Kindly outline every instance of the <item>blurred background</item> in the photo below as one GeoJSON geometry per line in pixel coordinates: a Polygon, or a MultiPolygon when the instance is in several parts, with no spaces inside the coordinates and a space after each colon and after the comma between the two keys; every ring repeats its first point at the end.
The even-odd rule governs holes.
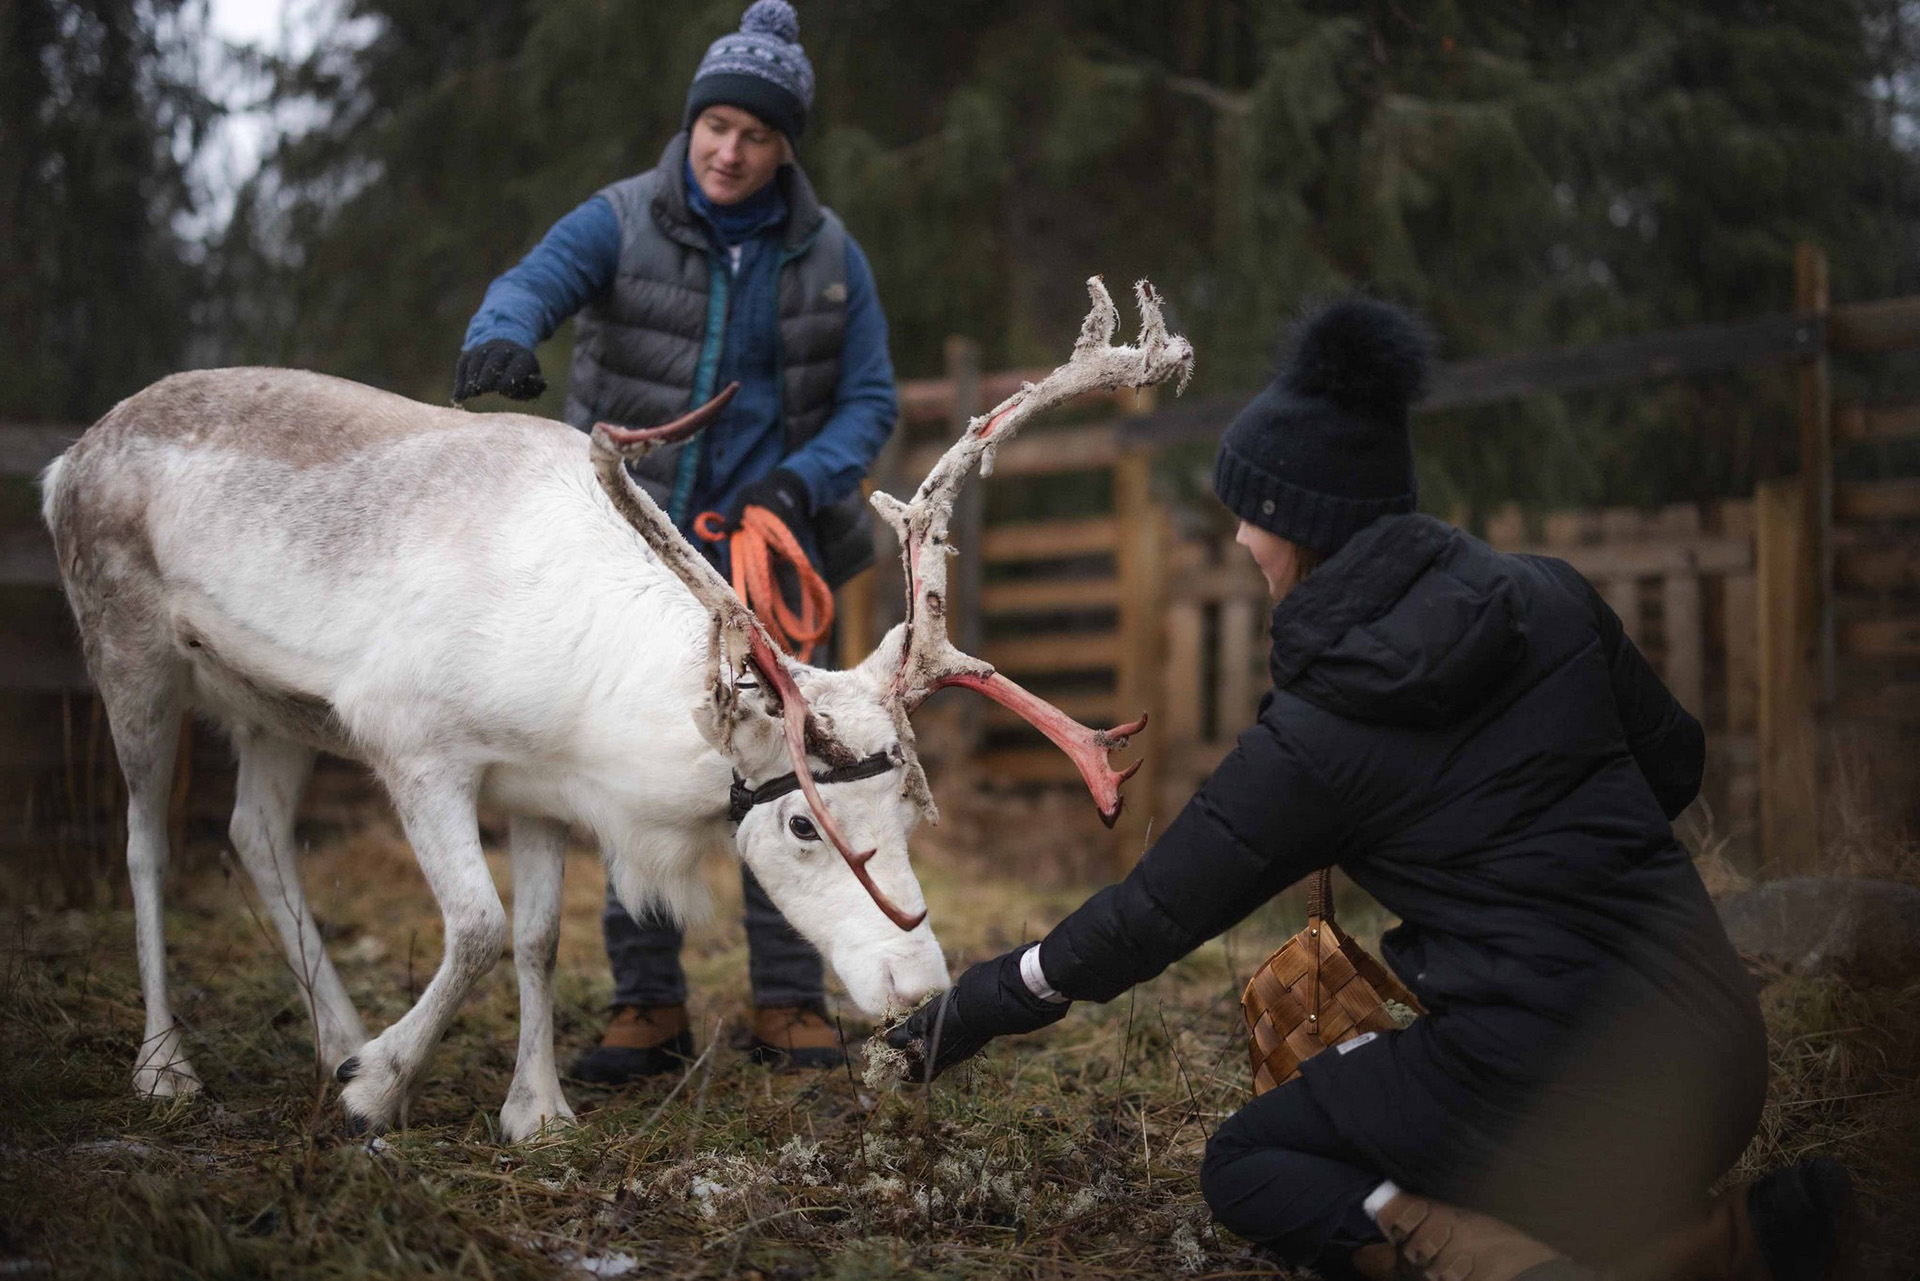
{"type": "MultiPolygon", "coordinates": [[[[1423,507],[1504,546],[1554,550],[1590,574],[1715,738],[1715,767],[1700,830],[1749,868],[1810,865],[1866,809],[1897,831],[1908,812],[1920,670],[1920,410],[1920,19],[1913,0],[1347,1],[801,0],[802,35],[820,82],[800,161],[870,254],[890,323],[904,422],[875,482],[904,492],[964,418],[1064,356],[1085,306],[1084,278],[1153,279],[1200,358],[1187,398],[1095,405],[1031,433],[966,513],[965,632],[990,658],[1091,721],[1155,711],[1131,827],[1089,859],[1122,861],[1220,756],[1263,689],[1265,605],[1206,492],[1212,442],[1235,408],[1270,376],[1275,338],[1305,302],[1354,285],[1415,305],[1433,320],[1448,365],[1415,423],[1423,507]]],[[[688,77],[710,39],[738,24],[740,0],[631,3],[598,0],[3,0],[0,9],[0,554],[0,767],[5,845],[46,858],[58,894],[110,868],[119,809],[109,744],[72,643],[29,477],[115,400],[179,368],[257,362],[317,369],[444,404],[464,328],[488,282],[595,189],[650,165],[679,121],[688,77]]],[[[1061,762],[988,711],[954,712],[950,780],[1026,796],[1061,774],[1061,762]]],[[[842,593],[842,651],[857,655],[900,606],[887,565],[842,593]]],[[[182,808],[223,829],[219,744],[200,744],[182,808]]],[[[539,352],[554,385],[537,409],[558,415],[570,328],[539,352]]]]}

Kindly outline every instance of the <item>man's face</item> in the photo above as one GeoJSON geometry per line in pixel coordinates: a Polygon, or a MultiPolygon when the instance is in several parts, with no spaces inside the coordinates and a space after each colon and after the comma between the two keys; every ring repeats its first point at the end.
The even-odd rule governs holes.
{"type": "Polygon", "coordinates": [[[716,105],[704,109],[694,122],[689,147],[689,162],[698,185],[709,200],[719,205],[732,205],[746,199],[768,185],[789,152],[783,136],[751,113],[732,106],[716,105]]]}

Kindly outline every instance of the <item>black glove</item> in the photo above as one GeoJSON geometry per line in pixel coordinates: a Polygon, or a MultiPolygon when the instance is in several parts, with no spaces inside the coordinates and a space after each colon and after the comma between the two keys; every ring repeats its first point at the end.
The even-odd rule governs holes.
{"type": "Polygon", "coordinates": [[[507,340],[493,340],[463,351],[457,361],[453,399],[457,403],[486,392],[498,392],[512,399],[525,400],[540,396],[547,387],[534,352],[523,345],[507,340]]]}
{"type": "Polygon", "coordinates": [[[785,468],[777,468],[766,476],[741,490],[723,515],[725,527],[730,530],[739,528],[745,508],[750,505],[766,508],[791,529],[797,529],[811,514],[811,501],[805,484],[797,474],[785,468]]]}
{"type": "Polygon", "coordinates": [[[1000,956],[970,967],[947,992],[927,1004],[886,1033],[887,1044],[909,1056],[901,1078],[909,1082],[926,1081],[978,1053],[993,1037],[1031,1032],[1061,1020],[1071,1004],[1044,1001],[1029,990],[1020,972],[1020,958],[1028,944],[1000,956]],[[927,1055],[933,1053],[931,1073],[927,1068],[927,1055]]]}

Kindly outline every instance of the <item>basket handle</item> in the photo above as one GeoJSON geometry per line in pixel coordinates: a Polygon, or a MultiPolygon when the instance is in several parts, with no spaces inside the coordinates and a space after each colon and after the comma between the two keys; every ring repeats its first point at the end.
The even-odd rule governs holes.
{"type": "Polygon", "coordinates": [[[1324,868],[1312,873],[1307,879],[1307,908],[1309,917],[1331,922],[1334,918],[1334,904],[1331,880],[1332,875],[1331,868],[1324,868]]]}

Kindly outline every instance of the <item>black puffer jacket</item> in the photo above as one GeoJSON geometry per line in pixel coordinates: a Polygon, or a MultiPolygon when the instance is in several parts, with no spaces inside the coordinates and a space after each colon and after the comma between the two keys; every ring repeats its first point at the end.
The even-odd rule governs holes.
{"type": "Polygon", "coordinates": [[[1384,937],[1383,956],[1437,1017],[1426,1021],[1435,1064],[1479,1091],[1548,1078],[1622,1020],[1696,1039],[1686,1057],[1739,1074],[1743,1096],[1764,1069],[1762,1030],[1751,987],[1690,861],[1668,823],[1697,793],[1705,750],[1701,727],[1671,696],[1586,580],[1557,559],[1504,555],[1434,519],[1411,514],[1378,519],[1293,591],[1273,613],[1272,688],[1253,727],[1125,880],[1096,894],[1044,939],[1040,961],[1052,985],[1069,997],[1104,1001],[1155,974],[1311,871],[1335,863],[1404,922],[1384,937]]]}

